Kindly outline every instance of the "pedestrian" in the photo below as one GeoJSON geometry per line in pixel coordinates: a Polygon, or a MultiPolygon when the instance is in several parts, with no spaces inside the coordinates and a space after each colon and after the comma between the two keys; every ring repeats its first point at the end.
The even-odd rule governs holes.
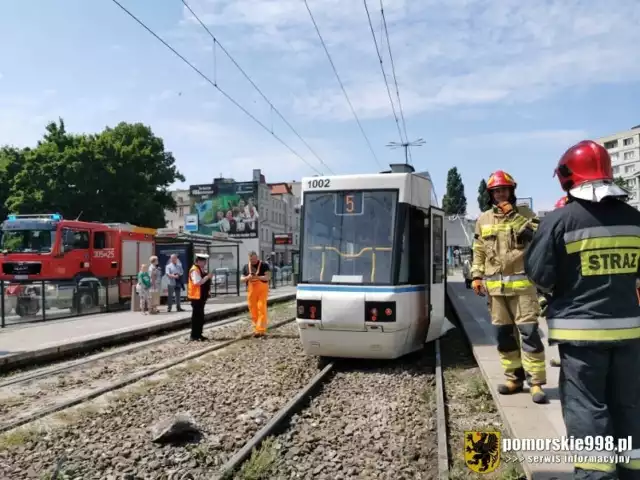
{"type": "Polygon", "coordinates": [[[172,254],[165,268],[165,272],[168,280],[167,297],[168,312],[171,312],[175,297],[176,310],[179,312],[185,311],[181,307],[180,301],[181,299],[182,283],[181,281],[183,273],[182,265],[179,262],[177,254],[172,254]]]}
{"type": "Polygon", "coordinates": [[[150,313],[155,314],[159,313],[158,308],[160,301],[160,294],[162,277],[160,269],[158,265],[159,261],[157,256],[154,255],[149,258],[149,274],[151,281],[151,286],[149,290],[150,294],[150,313]]]}
{"type": "Polygon", "coordinates": [[[147,316],[150,300],[150,294],[149,290],[151,286],[151,280],[148,272],[147,265],[142,264],[137,277],[138,281],[136,288],[139,298],[140,309],[143,314],[147,316]]]}
{"type": "Polygon", "coordinates": [[[211,284],[212,273],[205,273],[205,268],[209,255],[197,253],[195,257],[195,261],[189,272],[187,291],[187,298],[190,300],[192,308],[191,323],[191,332],[190,341],[204,341],[208,339],[202,335],[205,318],[205,306],[209,296],[211,284]]]}
{"type": "Polygon", "coordinates": [[[253,337],[263,337],[266,333],[268,320],[267,315],[269,284],[271,270],[268,264],[260,260],[256,252],[252,251],[249,255],[249,262],[243,267],[241,281],[247,285],[247,299],[254,330],[253,337]]]}
{"type": "Polygon", "coordinates": [[[535,288],[525,275],[524,252],[537,228],[538,220],[530,209],[524,206],[516,206],[515,190],[518,185],[508,173],[498,170],[489,177],[487,188],[491,201],[490,208],[479,216],[476,224],[473,248],[472,287],[476,294],[482,296],[488,293],[489,307],[492,323],[496,327],[497,347],[506,379],[505,383],[498,386],[498,393],[506,395],[522,391],[526,379],[533,402],[546,404],[547,398],[542,386],[546,383],[545,353],[539,330],[539,306],[535,288]]]}
{"type": "Polygon", "coordinates": [[[629,452],[617,452],[612,445],[600,445],[597,452],[589,452],[590,456],[600,456],[600,461],[574,464],[574,478],[589,480],[620,479],[640,479],[640,309],[636,291],[640,254],[640,212],[624,202],[629,193],[615,184],[609,152],[594,141],[583,141],[568,149],[560,159],[555,172],[562,188],[568,194],[569,202],[544,217],[525,256],[526,271],[539,290],[548,294],[547,320],[550,344],[558,344],[560,359],[559,395],[568,436],[578,439],[593,438],[633,439],[629,452]],[[631,456],[631,462],[617,465],[605,460],[616,454],[631,456]]]}

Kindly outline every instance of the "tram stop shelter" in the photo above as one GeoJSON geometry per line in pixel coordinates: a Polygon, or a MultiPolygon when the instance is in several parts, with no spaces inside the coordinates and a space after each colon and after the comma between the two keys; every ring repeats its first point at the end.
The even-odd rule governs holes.
{"type": "Polygon", "coordinates": [[[207,271],[215,273],[212,282],[211,292],[214,296],[219,293],[240,295],[240,246],[243,241],[230,238],[225,233],[216,233],[211,236],[194,233],[181,232],[177,229],[162,228],[157,230],[155,241],[155,254],[158,258],[163,277],[162,282],[161,296],[162,302],[166,301],[168,280],[165,274],[165,268],[172,254],[176,254],[183,268],[182,284],[183,284],[182,296],[186,298],[186,288],[188,277],[188,272],[193,263],[196,253],[204,253],[210,256],[207,271]]]}

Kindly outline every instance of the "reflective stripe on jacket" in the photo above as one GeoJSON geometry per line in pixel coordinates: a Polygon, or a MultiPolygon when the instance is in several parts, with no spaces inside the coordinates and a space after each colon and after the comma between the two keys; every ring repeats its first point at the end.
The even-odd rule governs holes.
{"type": "Polygon", "coordinates": [[[203,273],[197,265],[193,265],[190,269],[188,277],[187,296],[188,300],[199,300],[201,296],[201,286],[194,283],[192,279],[192,272],[197,271],[202,278],[203,273]]]}
{"type": "Polygon", "coordinates": [[[552,212],[541,221],[539,229],[526,255],[525,262],[529,277],[541,290],[553,294],[548,300],[547,318],[550,342],[592,343],[611,342],[640,339],[640,307],[636,289],[640,263],[640,212],[622,201],[611,199],[606,199],[598,203],[579,200],[573,201],[563,208],[552,212]]]}
{"type": "Polygon", "coordinates": [[[524,251],[529,242],[523,239],[522,232],[527,229],[536,232],[538,220],[528,207],[520,206],[514,208],[514,212],[506,217],[496,206],[483,213],[477,220],[474,234],[472,277],[485,279],[487,291],[491,295],[511,295],[529,293],[535,293],[535,289],[525,274],[524,263],[524,251]]]}

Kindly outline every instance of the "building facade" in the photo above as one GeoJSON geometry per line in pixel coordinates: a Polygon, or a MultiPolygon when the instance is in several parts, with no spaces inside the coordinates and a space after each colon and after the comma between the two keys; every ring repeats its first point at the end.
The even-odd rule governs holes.
{"type": "Polygon", "coordinates": [[[630,191],[629,204],[633,206],[637,209],[640,209],[640,125],[628,130],[595,140],[605,147],[608,151],[611,157],[614,176],[623,178],[627,183],[627,187],[630,191]]]}
{"type": "Polygon", "coordinates": [[[171,192],[174,199],[176,201],[177,207],[176,211],[165,210],[165,220],[167,228],[176,228],[181,232],[184,230],[185,216],[190,213],[191,203],[189,196],[189,189],[179,189],[171,192]]]}

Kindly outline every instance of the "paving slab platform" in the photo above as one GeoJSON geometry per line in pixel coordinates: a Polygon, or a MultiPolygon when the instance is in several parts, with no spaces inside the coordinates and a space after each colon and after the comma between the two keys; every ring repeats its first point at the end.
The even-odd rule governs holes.
{"type": "MultiPolygon", "coordinates": [[[[0,330],[0,372],[28,365],[45,362],[75,354],[112,346],[167,331],[180,329],[190,326],[191,306],[185,302],[183,312],[166,313],[166,307],[160,307],[160,313],[155,315],[144,315],[140,312],[131,311],[91,315],[55,320],[0,330]]],[[[245,295],[221,300],[211,299],[205,307],[205,317],[208,322],[247,312],[248,308],[245,295]]],[[[269,305],[295,299],[296,287],[288,286],[269,291],[269,305]]]]}
{"type": "MultiPolygon", "coordinates": [[[[528,392],[507,396],[497,394],[497,386],[505,381],[497,349],[493,328],[491,324],[486,297],[478,297],[471,289],[467,289],[461,275],[448,276],[447,295],[458,317],[472,348],[474,356],[487,383],[509,435],[513,439],[550,439],[567,436],[561,411],[558,390],[559,368],[549,366],[549,359],[559,358],[557,347],[548,347],[546,322],[541,318],[540,325],[545,345],[547,369],[547,383],[545,390],[550,402],[545,405],[534,404],[528,392]]],[[[515,460],[516,456],[502,451],[502,460],[520,461],[528,479],[538,480],[568,480],[573,478],[573,465],[565,462],[564,452],[545,451],[521,452],[520,460],[515,460]],[[549,458],[537,458],[530,462],[525,461],[527,456],[550,457],[561,458],[561,463],[555,463],[549,458]]]]}

